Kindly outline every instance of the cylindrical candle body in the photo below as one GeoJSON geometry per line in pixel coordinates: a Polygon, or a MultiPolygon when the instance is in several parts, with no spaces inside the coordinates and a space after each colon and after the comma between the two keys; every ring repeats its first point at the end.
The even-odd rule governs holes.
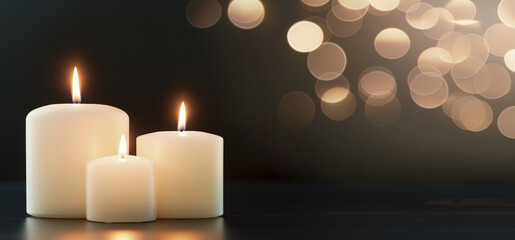
{"type": "Polygon", "coordinates": [[[56,104],[41,107],[30,112],[26,119],[26,149],[27,213],[33,216],[42,217],[71,218],[84,218],[86,214],[86,165],[88,161],[101,157],[115,155],[118,151],[119,141],[122,134],[129,136],[129,117],[124,111],[110,106],[95,104],[56,104]]]}
{"type": "Polygon", "coordinates": [[[139,157],[126,155],[123,159],[119,156],[104,157],[87,163],[86,179],[87,219],[91,221],[102,222],[144,222],[156,220],[155,176],[155,171],[154,164],[149,160],[139,157]]]}
{"type": "Polygon", "coordinates": [[[157,132],[139,136],[137,140],[137,155],[144,157],[154,162],[156,167],[157,218],[203,218],[221,216],[223,212],[223,138],[219,136],[202,132],[192,131],[179,132],[175,131],[157,132]]]}

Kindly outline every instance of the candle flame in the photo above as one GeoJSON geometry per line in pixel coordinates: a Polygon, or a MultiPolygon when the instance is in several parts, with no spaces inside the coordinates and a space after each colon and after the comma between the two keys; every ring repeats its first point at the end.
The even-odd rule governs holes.
{"type": "Polygon", "coordinates": [[[185,105],[183,101],[180,108],[180,109],[178,125],[178,131],[182,132],[186,130],[186,114],[185,105]]]}
{"type": "Polygon", "coordinates": [[[80,87],[79,83],[79,79],[77,69],[77,67],[74,68],[74,69],[72,85],[72,97],[73,103],[80,103],[81,101],[80,87]]]}
{"type": "Polygon", "coordinates": [[[124,159],[126,154],[127,154],[127,145],[125,135],[122,134],[120,141],[119,148],[119,154],[122,159],[124,159]]]}

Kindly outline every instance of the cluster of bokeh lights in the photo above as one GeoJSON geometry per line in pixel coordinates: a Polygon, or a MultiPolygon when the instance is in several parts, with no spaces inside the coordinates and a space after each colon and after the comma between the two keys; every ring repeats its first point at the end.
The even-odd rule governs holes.
{"type": "MultiPolygon", "coordinates": [[[[487,27],[482,36],[476,33],[480,23],[476,18],[477,6],[470,0],[450,0],[440,8],[419,0],[299,0],[307,10],[319,12],[325,11],[325,19],[320,17],[310,17],[291,24],[286,34],[287,41],[293,50],[307,55],[307,67],[316,81],[314,85],[316,95],[320,100],[320,108],[326,117],[335,121],[341,121],[353,116],[359,98],[364,104],[364,114],[373,125],[380,127],[392,126],[401,116],[401,103],[397,97],[398,84],[407,84],[413,104],[425,109],[442,108],[444,113],[461,129],[473,132],[484,131],[496,121],[497,127],[504,136],[515,140],[515,105],[496,113],[492,105],[498,99],[505,97],[511,90],[510,71],[515,73],[515,0],[501,0],[496,11],[500,22],[487,27]],[[386,68],[381,66],[371,66],[363,71],[357,79],[348,79],[345,75],[346,64],[353,59],[347,55],[343,47],[329,40],[328,35],[344,38],[351,37],[361,29],[366,13],[384,17],[393,11],[404,12],[407,24],[416,31],[420,31],[435,45],[421,51],[416,62],[404,81],[386,68]],[[502,57],[505,65],[487,61],[502,57]],[[352,93],[351,87],[358,90],[352,93]]],[[[313,99],[302,91],[293,91],[284,95],[278,104],[278,118],[285,126],[294,129],[306,128],[314,117],[316,108],[313,99]]],[[[388,62],[405,57],[413,43],[406,32],[411,29],[384,28],[377,33],[372,48],[388,62]]],[[[256,28],[265,17],[265,9],[260,0],[232,0],[227,7],[228,18],[236,26],[242,29],[256,28]]],[[[193,26],[204,28],[214,25],[221,16],[222,10],[217,0],[191,0],[186,10],[186,17],[193,26]]]]}

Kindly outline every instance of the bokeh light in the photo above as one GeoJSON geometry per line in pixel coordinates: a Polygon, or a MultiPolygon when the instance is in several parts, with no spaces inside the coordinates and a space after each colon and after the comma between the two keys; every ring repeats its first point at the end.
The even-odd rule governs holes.
{"type": "Polygon", "coordinates": [[[421,1],[419,0],[400,0],[399,4],[397,8],[399,10],[403,12],[406,12],[409,8],[415,4],[419,3],[421,1]]]}
{"type": "Polygon", "coordinates": [[[369,4],[369,0],[338,0],[338,3],[345,7],[346,8],[354,10],[359,10],[367,8],[369,4]]]}
{"type": "Polygon", "coordinates": [[[309,53],[307,60],[307,64],[309,70],[313,76],[320,80],[330,80],[334,79],[339,76],[344,72],[347,62],[347,57],[344,51],[341,47],[334,43],[330,42],[325,42],[319,47],[315,50],[309,53]]]}
{"type": "Polygon", "coordinates": [[[332,120],[337,121],[341,121],[349,118],[354,113],[356,106],[356,99],[355,97],[350,91],[346,98],[338,102],[332,103],[321,101],[321,109],[325,116],[332,120]]]}
{"type": "Polygon", "coordinates": [[[395,98],[397,87],[395,79],[393,75],[387,70],[381,67],[371,67],[363,72],[360,78],[358,86],[360,97],[368,104],[377,106],[384,105],[388,103],[395,98]]]}
{"type": "Polygon", "coordinates": [[[315,90],[318,97],[323,101],[329,103],[334,103],[339,102],[347,97],[349,93],[350,89],[350,84],[347,78],[343,76],[339,76],[339,77],[333,80],[329,81],[317,80],[315,86],[315,90]]]}
{"type": "Polygon", "coordinates": [[[359,19],[355,21],[343,21],[337,17],[336,16],[333,11],[328,11],[326,18],[326,24],[331,33],[339,37],[348,37],[353,35],[358,32],[362,25],[362,19],[359,19]]]}
{"type": "Polygon", "coordinates": [[[332,7],[332,9],[331,9],[336,17],[341,20],[351,22],[356,21],[364,17],[368,11],[369,5],[367,4],[365,8],[357,10],[352,10],[354,9],[347,8],[340,4],[339,0],[333,0],[332,7]]]}
{"type": "Polygon", "coordinates": [[[423,72],[430,72],[442,74],[446,74],[451,69],[451,65],[449,62],[452,58],[450,54],[445,49],[438,47],[432,47],[423,51],[419,56],[418,61],[418,65],[419,69],[423,72]]]}
{"type": "Polygon", "coordinates": [[[331,0],[301,0],[301,2],[310,7],[315,7],[315,8],[324,6],[326,4],[331,0]]]}
{"type": "Polygon", "coordinates": [[[401,105],[399,100],[395,97],[390,101],[384,105],[379,106],[367,103],[365,106],[365,113],[367,118],[374,126],[381,127],[387,127],[391,126],[397,122],[400,117],[401,111],[401,105]]]}
{"type": "Polygon", "coordinates": [[[475,18],[476,12],[476,7],[474,3],[470,0],[452,0],[448,2],[447,2],[445,6],[445,7],[453,16],[456,21],[461,22],[465,21],[466,20],[472,20],[475,18]]]}
{"type": "Polygon", "coordinates": [[[453,32],[455,24],[453,15],[445,8],[434,8],[427,11],[424,15],[430,15],[428,16],[438,15],[437,20],[434,25],[430,28],[423,30],[424,34],[431,39],[438,40],[450,32],[453,32]]]}
{"type": "Polygon", "coordinates": [[[512,28],[515,28],[515,0],[501,0],[501,1],[498,6],[498,16],[501,21],[506,25],[512,28]]]}
{"type": "Polygon", "coordinates": [[[323,35],[323,42],[330,41],[330,38],[331,40],[333,34],[331,32],[326,23],[326,19],[319,16],[311,16],[305,19],[304,20],[312,22],[316,24],[322,29],[323,35]]]}
{"type": "Polygon", "coordinates": [[[385,12],[391,11],[395,9],[399,6],[400,0],[369,0],[370,2],[370,6],[371,6],[375,9],[385,12]]]}
{"type": "Polygon", "coordinates": [[[220,4],[215,0],[191,0],[188,4],[186,8],[185,13],[186,18],[190,24],[198,28],[207,28],[212,26],[217,23],[220,18],[222,13],[222,9],[220,4]]]}
{"type": "Polygon", "coordinates": [[[509,72],[502,66],[498,64],[494,63],[488,63],[483,66],[473,79],[473,83],[474,87],[478,93],[482,96],[487,99],[497,99],[502,97],[506,95],[511,89],[511,80],[509,72]]]}
{"type": "Polygon", "coordinates": [[[457,32],[450,32],[441,38],[440,38],[438,42],[437,46],[445,50],[449,55],[444,52],[438,52],[441,54],[440,57],[443,61],[454,64],[454,63],[458,63],[463,61],[470,55],[471,49],[471,45],[467,38],[461,33],[457,32]]]}
{"type": "Polygon", "coordinates": [[[289,29],[287,34],[287,38],[288,42],[293,49],[299,52],[310,52],[318,48],[322,43],[324,38],[322,29],[316,24],[312,22],[303,20],[305,21],[300,21],[292,25],[289,29]]]}
{"type": "Polygon", "coordinates": [[[410,95],[414,102],[419,106],[426,109],[433,109],[438,107],[442,105],[447,99],[449,95],[449,88],[447,82],[440,76],[434,73],[420,73],[416,78],[415,76],[413,83],[410,87],[410,95]]]}
{"type": "Polygon", "coordinates": [[[445,114],[446,115],[450,118],[452,119],[452,108],[456,102],[458,100],[469,95],[461,91],[455,91],[450,93],[449,94],[449,95],[445,101],[442,105],[442,109],[445,114]]]}
{"type": "Polygon", "coordinates": [[[504,62],[507,68],[513,72],[515,72],[515,49],[513,49],[509,51],[504,55],[504,62]]]}
{"type": "Polygon", "coordinates": [[[313,101],[310,96],[302,92],[298,91],[292,91],[283,96],[279,102],[277,111],[279,119],[283,125],[289,128],[294,129],[301,129],[307,127],[311,122],[314,116],[315,112],[315,106],[313,101]]]}
{"type": "Polygon", "coordinates": [[[256,27],[263,21],[265,14],[265,9],[261,1],[257,0],[232,0],[228,7],[228,16],[231,22],[236,26],[242,29],[251,29],[256,27]]]}
{"type": "Polygon", "coordinates": [[[375,39],[374,44],[376,51],[383,57],[389,59],[397,59],[405,55],[408,51],[410,47],[410,40],[408,36],[405,32],[400,29],[396,28],[387,28],[378,33],[375,39]]]}
{"type": "Polygon", "coordinates": [[[508,138],[513,139],[515,139],[515,106],[510,106],[502,111],[498,118],[497,123],[498,128],[501,133],[508,138]]]}
{"type": "Polygon", "coordinates": [[[490,52],[491,54],[499,57],[503,57],[508,51],[515,48],[515,41],[512,40],[515,39],[515,28],[511,28],[501,23],[490,25],[484,34],[484,40],[488,43],[490,52]]]}
{"type": "Polygon", "coordinates": [[[410,6],[406,12],[406,20],[410,26],[416,29],[423,30],[432,28],[438,22],[439,16],[438,11],[428,11],[434,8],[429,3],[423,2],[414,4],[410,6]]]}
{"type": "Polygon", "coordinates": [[[456,125],[461,128],[468,131],[477,132],[482,131],[488,127],[491,123],[493,119],[493,112],[490,106],[485,102],[475,97],[471,96],[467,96],[456,100],[452,108],[452,118],[456,125]]]}
{"type": "Polygon", "coordinates": [[[414,93],[424,96],[432,95],[441,89],[443,84],[444,84],[445,80],[440,74],[429,72],[422,72],[415,76],[409,85],[410,90],[414,93]]]}

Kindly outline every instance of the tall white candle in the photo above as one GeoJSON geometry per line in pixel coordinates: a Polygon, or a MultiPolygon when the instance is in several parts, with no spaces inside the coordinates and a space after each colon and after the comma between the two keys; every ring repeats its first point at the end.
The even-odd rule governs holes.
{"type": "Polygon", "coordinates": [[[56,104],[44,106],[31,111],[26,118],[26,173],[27,213],[33,216],[42,217],[69,218],[84,218],[86,214],[86,165],[88,161],[105,156],[115,155],[117,152],[119,136],[123,134],[128,136],[129,130],[129,117],[124,111],[110,106],[95,104],[80,104],[80,97],[77,72],[75,67],[73,86],[73,93],[74,104],[56,104]]]}
{"type": "Polygon", "coordinates": [[[154,164],[145,158],[127,155],[125,136],[121,135],[119,155],[100,158],[87,163],[86,178],[87,220],[99,222],[144,222],[156,220],[155,179],[155,173],[154,164]]]}
{"type": "Polygon", "coordinates": [[[191,131],[185,131],[185,110],[184,102],[181,106],[179,125],[179,131],[156,132],[137,137],[137,155],[144,157],[154,162],[156,167],[157,218],[204,218],[221,216],[223,212],[223,137],[203,132],[191,131]]]}

